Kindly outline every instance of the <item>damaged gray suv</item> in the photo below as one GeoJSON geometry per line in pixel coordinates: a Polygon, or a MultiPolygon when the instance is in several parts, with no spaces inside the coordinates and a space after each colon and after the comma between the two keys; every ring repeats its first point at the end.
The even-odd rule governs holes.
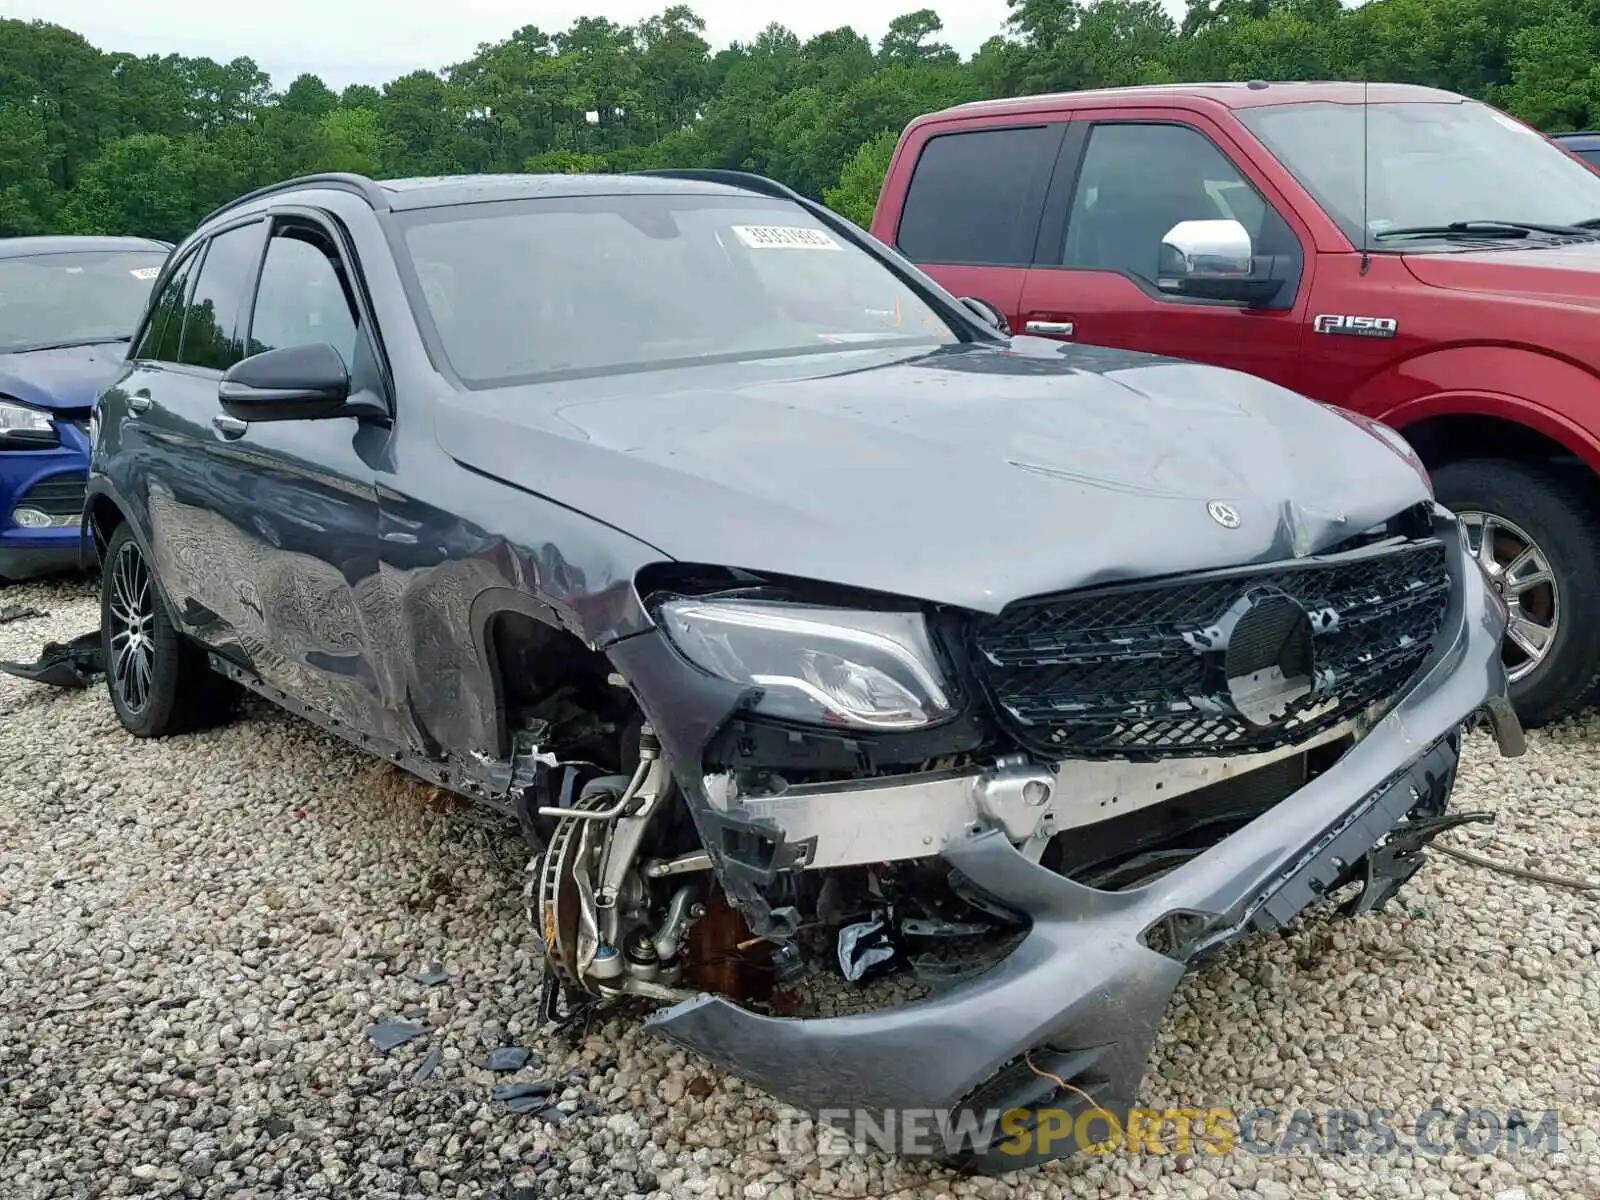
{"type": "Polygon", "coordinates": [[[241,685],[432,781],[515,817],[534,845],[527,900],[544,956],[542,1011],[554,1021],[626,997],[656,1003],[647,1026],[809,1111],[939,1112],[957,1129],[934,1152],[970,1170],[1009,1170],[1067,1150],[1024,1135],[1042,1113],[1132,1105],[1162,1014],[1182,973],[1246,933],[1277,929],[1314,904],[1351,914],[1381,907],[1418,868],[1428,840],[1462,817],[1449,811],[1462,727],[1486,716],[1506,754],[1522,752],[1498,650],[1506,614],[1405,442],[1383,427],[1231,370],[1011,335],[983,304],[957,300],[855,227],[765,179],[713,171],[637,175],[373,180],[317,175],[253,193],[215,213],[168,259],[120,379],[98,401],[86,521],[103,567],[103,658],[112,704],[130,733],[156,737],[218,721],[241,685]]]}

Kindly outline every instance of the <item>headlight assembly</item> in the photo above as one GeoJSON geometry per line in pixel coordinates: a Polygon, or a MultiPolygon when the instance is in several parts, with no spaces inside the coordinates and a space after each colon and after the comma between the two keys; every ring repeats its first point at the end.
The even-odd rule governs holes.
{"type": "Polygon", "coordinates": [[[0,398],[0,448],[35,449],[50,447],[58,444],[58,438],[50,418],[47,413],[12,400],[0,398]]]}
{"type": "Polygon", "coordinates": [[[753,708],[766,715],[810,724],[884,730],[911,729],[935,723],[950,714],[953,707],[935,657],[924,618],[917,613],[844,610],[776,602],[679,599],[662,605],[659,618],[672,642],[687,659],[712,675],[763,689],[753,708]]]}

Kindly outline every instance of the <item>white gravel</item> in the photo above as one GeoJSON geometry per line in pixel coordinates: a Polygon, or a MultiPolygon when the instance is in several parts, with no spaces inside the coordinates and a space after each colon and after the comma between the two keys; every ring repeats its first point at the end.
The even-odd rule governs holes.
{"type": "MultiPolygon", "coordinates": [[[[617,1019],[568,1044],[534,1033],[534,961],[520,903],[522,854],[515,831],[271,709],[202,736],[140,743],[122,734],[101,689],[72,693],[0,676],[0,1197],[179,1196],[713,1196],[773,1200],[814,1196],[1498,1197],[1600,1196],[1599,896],[1520,881],[1434,855],[1391,913],[1337,926],[1307,920],[1287,937],[1254,940],[1182,986],[1143,1088],[1152,1107],[1391,1108],[1401,1129],[1430,1107],[1561,1110],[1562,1150],[1479,1156],[1108,1154],[996,1179],[963,1179],[885,1158],[780,1157],[773,1101],[617,1019]],[[559,1125],[490,1104],[489,1085],[552,1078],[572,1117],[559,1125]],[[384,1055],[365,1036],[375,1021],[412,1014],[432,1032],[384,1055]],[[485,1048],[520,1040],[544,1057],[510,1077],[483,1070],[485,1048]],[[431,988],[413,978],[436,960],[451,978],[431,988]]],[[[1453,843],[1519,866],[1600,879],[1600,715],[1534,735],[1526,758],[1500,761],[1480,736],[1471,740],[1457,805],[1497,812],[1497,824],[1448,834],[1453,843]]],[[[34,604],[52,615],[0,626],[0,658],[32,659],[41,644],[92,628],[98,608],[83,586],[11,587],[0,604],[34,604]]]]}

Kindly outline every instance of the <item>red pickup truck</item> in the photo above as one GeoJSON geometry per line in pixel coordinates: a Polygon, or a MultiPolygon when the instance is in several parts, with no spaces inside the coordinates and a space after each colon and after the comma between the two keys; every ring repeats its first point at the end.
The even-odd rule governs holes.
{"type": "Polygon", "coordinates": [[[1426,463],[1438,499],[1463,517],[1476,555],[1511,609],[1504,652],[1518,708],[1527,723],[1551,721],[1595,696],[1600,675],[1600,461],[1600,176],[1528,126],[1493,108],[1448,92],[1407,85],[1253,82],[1116,89],[973,103],[917,118],[899,138],[871,230],[955,293],[998,309],[1014,332],[1190,359],[1249,372],[1398,429],[1426,463]]]}

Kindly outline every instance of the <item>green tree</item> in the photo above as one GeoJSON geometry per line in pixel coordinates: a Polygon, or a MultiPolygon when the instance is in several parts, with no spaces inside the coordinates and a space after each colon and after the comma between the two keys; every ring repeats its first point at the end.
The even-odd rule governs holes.
{"type": "Polygon", "coordinates": [[[380,115],[375,107],[341,107],[323,116],[319,124],[315,168],[321,170],[347,172],[379,178],[385,174],[386,164],[392,156],[381,125],[380,115]]]}
{"type": "Polygon", "coordinates": [[[880,43],[879,56],[883,61],[908,66],[935,63],[942,65],[953,65],[959,62],[959,57],[947,44],[930,40],[943,30],[942,20],[934,10],[925,8],[896,17],[890,22],[886,33],[880,43]]]}
{"type": "Polygon", "coordinates": [[[1600,32],[1592,20],[1580,13],[1567,13],[1548,23],[1526,27],[1511,38],[1510,61],[1513,82],[1504,89],[1501,97],[1512,112],[1538,127],[1552,131],[1591,128],[1600,118],[1600,32]]]}
{"type": "Polygon", "coordinates": [[[62,194],[53,186],[47,169],[48,153],[45,127],[37,112],[29,106],[12,103],[0,103],[0,236],[13,236],[48,232],[62,194]]]}
{"type": "Polygon", "coordinates": [[[112,143],[86,168],[66,207],[65,224],[72,232],[102,234],[136,234],[176,241],[188,233],[202,214],[195,198],[200,171],[193,143],[159,134],[140,134],[112,143]]]}
{"type": "Polygon", "coordinates": [[[861,145],[845,164],[836,186],[826,189],[823,201],[832,209],[864,229],[870,226],[880,192],[898,140],[898,134],[884,131],[861,145]]]}

